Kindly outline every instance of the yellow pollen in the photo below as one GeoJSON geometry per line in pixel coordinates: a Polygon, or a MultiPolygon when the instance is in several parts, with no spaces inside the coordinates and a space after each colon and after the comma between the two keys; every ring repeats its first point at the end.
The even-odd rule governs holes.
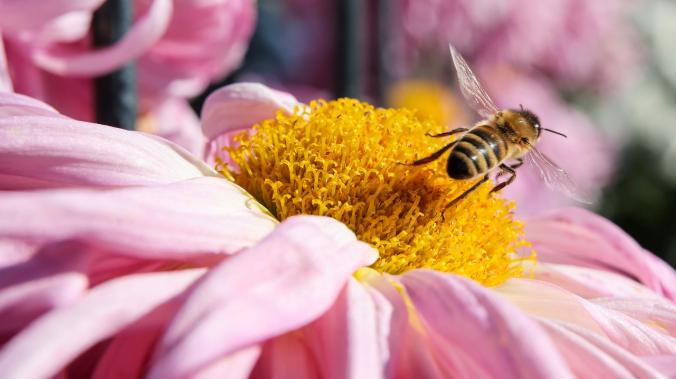
{"type": "Polygon", "coordinates": [[[380,252],[380,258],[371,266],[378,271],[397,274],[416,268],[426,268],[463,275],[488,286],[500,284],[508,278],[521,275],[520,258],[513,253],[525,244],[521,224],[513,218],[512,204],[498,196],[487,193],[492,187],[489,182],[452,207],[447,208],[448,203],[470,187],[474,182],[452,180],[445,174],[446,155],[434,162],[423,166],[399,165],[426,156],[448,143],[451,139],[426,137],[425,132],[440,133],[444,128],[430,119],[419,119],[414,112],[403,109],[382,109],[351,99],[312,102],[308,107],[300,107],[291,115],[280,113],[235,137],[238,146],[224,148],[235,168],[218,167],[249,192],[280,220],[300,214],[329,216],[341,221],[354,231],[360,240],[370,243],[380,252]]]}

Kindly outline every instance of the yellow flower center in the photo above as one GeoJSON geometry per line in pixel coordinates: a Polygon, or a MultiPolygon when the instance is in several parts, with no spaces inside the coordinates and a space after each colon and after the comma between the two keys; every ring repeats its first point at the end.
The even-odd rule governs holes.
{"type": "Polygon", "coordinates": [[[224,165],[218,168],[248,191],[280,220],[294,215],[305,214],[328,216],[340,220],[355,232],[358,238],[371,244],[380,252],[380,258],[371,266],[378,271],[397,274],[416,268],[426,268],[463,275],[486,285],[495,285],[522,272],[514,249],[524,245],[522,225],[514,219],[511,209],[513,205],[498,196],[488,194],[491,184],[485,184],[466,198],[449,208],[448,203],[472,185],[473,181],[454,181],[445,174],[445,157],[424,166],[399,165],[428,155],[448,143],[448,139],[426,137],[425,132],[441,132],[444,128],[428,119],[419,119],[414,112],[403,109],[382,109],[351,99],[341,99],[329,102],[319,101],[299,109],[292,115],[278,113],[275,118],[255,125],[252,131],[242,133],[235,138],[239,146],[225,148],[236,169],[228,170],[224,165]]]}

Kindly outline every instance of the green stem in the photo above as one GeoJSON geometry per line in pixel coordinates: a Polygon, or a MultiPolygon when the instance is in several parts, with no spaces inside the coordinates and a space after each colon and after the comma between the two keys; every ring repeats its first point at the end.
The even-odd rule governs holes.
{"type": "Polygon", "coordinates": [[[362,44],[364,36],[363,29],[364,31],[363,18],[364,14],[362,0],[337,0],[337,17],[336,82],[336,95],[339,97],[345,97],[360,98],[363,92],[362,63],[363,57],[362,44]]]}
{"type": "MultiPolygon", "coordinates": [[[[137,115],[138,101],[136,83],[136,71],[134,63],[130,63],[117,70],[106,75],[95,78],[94,83],[94,92],[96,120],[99,123],[134,131],[137,115]]],[[[97,47],[105,47],[113,44],[120,40],[133,24],[133,5],[132,0],[107,0],[94,14],[92,25],[93,44],[97,47]]]]}

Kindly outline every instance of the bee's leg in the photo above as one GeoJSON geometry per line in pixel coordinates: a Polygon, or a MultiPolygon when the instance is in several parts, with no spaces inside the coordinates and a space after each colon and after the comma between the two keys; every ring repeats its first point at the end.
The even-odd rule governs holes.
{"type": "MultiPolygon", "coordinates": [[[[502,164],[499,166],[502,171],[498,175],[498,176],[504,173],[508,173],[512,175],[505,181],[496,185],[489,193],[494,193],[500,191],[505,187],[513,182],[516,177],[516,172],[513,166],[509,166],[505,164],[502,164]]],[[[517,163],[516,167],[518,167],[523,163],[517,163]]]]}
{"type": "MultiPolygon", "coordinates": [[[[523,158],[517,158],[516,160],[517,162],[511,165],[508,165],[513,169],[515,169],[523,165],[524,163],[524,162],[523,158]]],[[[504,172],[503,170],[502,172],[504,172]]]]}
{"type": "Polygon", "coordinates": [[[427,133],[424,135],[435,138],[441,137],[448,136],[459,133],[468,131],[470,129],[466,128],[457,128],[450,131],[436,134],[427,133]]]}
{"type": "Polygon", "coordinates": [[[440,149],[429,156],[415,161],[409,164],[403,163],[399,163],[401,164],[413,166],[425,164],[433,161],[437,159],[445,152],[449,149],[453,147],[457,142],[458,141],[453,141],[440,149]]]}
{"type": "Polygon", "coordinates": [[[469,195],[472,192],[478,188],[478,187],[489,179],[488,174],[487,174],[480,180],[471,187],[464,192],[459,196],[453,200],[445,207],[444,211],[452,206],[469,195]]]}
{"type": "MultiPolygon", "coordinates": [[[[517,162],[511,165],[507,165],[513,169],[515,169],[523,165],[524,161],[523,162],[523,158],[517,158],[516,160],[517,162]]],[[[495,179],[496,181],[502,176],[511,172],[506,170],[502,170],[496,175],[495,179]]]]}

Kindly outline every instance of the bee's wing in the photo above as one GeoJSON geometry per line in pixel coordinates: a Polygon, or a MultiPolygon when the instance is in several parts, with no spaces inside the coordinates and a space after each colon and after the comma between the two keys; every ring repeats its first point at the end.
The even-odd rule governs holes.
{"type": "Polygon", "coordinates": [[[450,51],[457,74],[460,87],[463,96],[472,108],[481,116],[487,118],[499,111],[493,101],[486,92],[464,59],[453,46],[449,44],[450,51]]]}
{"type": "Polygon", "coordinates": [[[531,164],[537,168],[541,177],[547,186],[552,189],[563,193],[574,200],[584,203],[591,204],[592,196],[584,191],[578,186],[575,183],[565,171],[557,165],[548,157],[531,145],[530,152],[523,157],[531,164]]]}

